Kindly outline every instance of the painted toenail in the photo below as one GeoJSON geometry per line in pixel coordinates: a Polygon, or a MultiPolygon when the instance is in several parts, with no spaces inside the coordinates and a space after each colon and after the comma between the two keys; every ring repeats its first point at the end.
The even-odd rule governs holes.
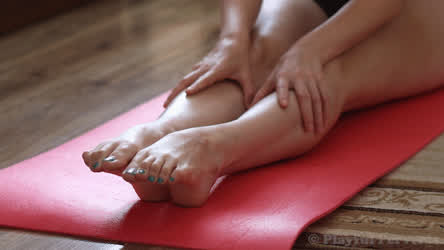
{"type": "Polygon", "coordinates": [[[105,157],[104,161],[108,161],[111,162],[116,160],[114,156],[110,156],[106,158],[105,157]]]}
{"type": "Polygon", "coordinates": [[[138,169],[137,172],[137,174],[145,174],[145,170],[143,169],[138,169]]]}
{"type": "Polygon", "coordinates": [[[164,181],[160,176],[157,181],[157,183],[163,183],[164,181]]]}
{"type": "Polygon", "coordinates": [[[154,182],[155,178],[153,176],[149,176],[148,179],[150,182],[154,182]]]}
{"type": "Polygon", "coordinates": [[[172,177],[169,178],[171,182],[174,182],[175,179],[172,177]]]}
{"type": "Polygon", "coordinates": [[[91,167],[94,169],[96,169],[98,167],[99,163],[100,162],[98,162],[94,163],[95,164],[91,167]]]}
{"type": "Polygon", "coordinates": [[[129,168],[127,171],[128,174],[136,174],[136,168],[129,168]]]}

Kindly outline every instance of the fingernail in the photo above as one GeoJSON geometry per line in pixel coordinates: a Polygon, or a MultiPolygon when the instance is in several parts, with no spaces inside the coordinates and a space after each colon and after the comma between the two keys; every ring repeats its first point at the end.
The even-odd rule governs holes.
{"type": "Polygon", "coordinates": [[[127,171],[128,174],[136,174],[136,168],[129,168],[127,171]]]}
{"type": "Polygon", "coordinates": [[[95,169],[99,166],[99,162],[98,162],[94,163],[95,164],[91,167],[94,169],[95,169]]]}
{"type": "Polygon", "coordinates": [[[111,162],[116,160],[114,156],[110,156],[104,159],[104,161],[106,161],[111,162]]]}
{"type": "Polygon", "coordinates": [[[157,183],[163,183],[164,181],[160,176],[157,181],[157,183]]]}
{"type": "Polygon", "coordinates": [[[153,182],[154,182],[155,178],[153,176],[149,176],[148,179],[148,181],[153,182]]]}
{"type": "Polygon", "coordinates": [[[137,174],[145,174],[145,170],[143,169],[138,169],[137,172],[137,174]]]}
{"type": "Polygon", "coordinates": [[[171,177],[168,179],[172,182],[174,182],[175,179],[172,177],[171,177]]]}

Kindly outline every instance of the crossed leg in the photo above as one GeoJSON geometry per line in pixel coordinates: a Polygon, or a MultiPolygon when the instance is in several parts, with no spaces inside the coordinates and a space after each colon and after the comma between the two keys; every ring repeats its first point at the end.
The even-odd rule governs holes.
{"type": "MultiPolygon", "coordinates": [[[[188,128],[225,123],[236,119],[245,112],[242,100],[242,91],[235,83],[225,81],[217,84],[200,93],[187,98],[184,93],[180,94],[157,120],[151,123],[138,125],[132,128],[120,136],[100,144],[94,149],[83,153],[84,162],[95,172],[104,171],[115,174],[121,175],[123,170],[133,159],[139,151],[151,145],[168,134],[188,128]]],[[[326,19],[319,7],[310,0],[293,1],[287,0],[269,0],[264,2],[257,21],[255,29],[252,35],[251,57],[254,79],[258,89],[279,58],[297,39],[317,26],[326,19]]],[[[139,174],[135,176],[133,170],[123,176],[126,180],[130,181],[141,199],[151,201],[157,201],[169,199],[169,187],[165,185],[167,180],[165,176],[148,178],[148,172],[145,167],[136,170],[139,174]]],[[[161,161],[153,162],[154,166],[160,167],[161,161]]]]}
{"type": "Polygon", "coordinates": [[[211,186],[219,176],[243,170],[305,153],[316,145],[335,123],[342,112],[367,106],[432,90],[442,86],[444,81],[444,74],[441,68],[444,61],[444,48],[439,47],[444,41],[444,32],[440,32],[440,28],[444,23],[439,10],[444,8],[444,3],[438,0],[423,2],[412,0],[407,0],[402,13],[391,22],[376,32],[371,37],[330,62],[324,67],[325,79],[321,84],[328,94],[324,104],[328,108],[327,125],[325,130],[318,134],[307,133],[303,130],[296,98],[292,91],[288,109],[283,110],[277,105],[275,93],[268,96],[237,119],[226,123],[187,129],[170,134],[152,145],[139,152],[140,159],[150,159],[173,163],[160,166],[153,165],[148,162],[147,167],[154,176],[171,177],[175,180],[169,182],[170,191],[173,201],[178,204],[188,206],[200,206],[207,200],[211,186]]]}

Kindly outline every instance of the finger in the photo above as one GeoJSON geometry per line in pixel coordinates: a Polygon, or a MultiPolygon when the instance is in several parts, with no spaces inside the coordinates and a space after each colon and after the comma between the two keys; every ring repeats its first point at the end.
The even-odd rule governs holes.
{"type": "Polygon", "coordinates": [[[329,100],[323,90],[323,88],[321,88],[318,84],[318,88],[321,98],[322,102],[323,118],[323,127],[325,128],[327,127],[328,115],[329,110],[328,109],[329,107],[327,101],[329,100]]]}
{"type": "Polygon", "coordinates": [[[286,108],[288,106],[289,92],[289,82],[286,78],[282,77],[280,77],[277,82],[276,90],[279,103],[279,104],[282,108],[286,108]]]}
{"type": "Polygon", "coordinates": [[[193,65],[191,69],[194,71],[195,70],[196,70],[201,67],[201,63],[196,63],[198,64],[193,65]]]}
{"type": "Polygon", "coordinates": [[[310,93],[306,86],[306,82],[301,82],[304,80],[299,80],[298,82],[294,83],[294,87],[296,94],[297,101],[299,105],[301,114],[302,121],[306,132],[311,132],[314,130],[313,126],[313,112],[311,98],[310,93]]]}
{"type": "Polygon", "coordinates": [[[242,87],[244,94],[244,104],[246,108],[249,107],[250,103],[251,103],[253,98],[254,98],[254,86],[252,81],[250,77],[249,76],[245,76],[244,79],[246,80],[241,81],[242,87]]]}
{"type": "Polygon", "coordinates": [[[258,91],[253,99],[253,100],[250,106],[251,107],[254,105],[270,93],[274,90],[274,76],[273,76],[269,78],[265,83],[258,91]]]}
{"type": "Polygon", "coordinates": [[[167,98],[163,105],[166,108],[171,102],[178,94],[189,86],[195,81],[202,75],[205,73],[205,69],[200,69],[192,72],[185,76],[179,83],[171,92],[167,98]]]}
{"type": "Polygon", "coordinates": [[[314,115],[315,131],[315,132],[319,132],[322,131],[323,127],[323,112],[322,108],[323,106],[321,97],[319,89],[316,80],[312,78],[309,82],[308,87],[311,95],[313,111],[314,112],[313,117],[314,115]]]}
{"type": "Polygon", "coordinates": [[[219,80],[221,80],[220,72],[210,70],[203,75],[189,87],[188,87],[186,91],[187,95],[191,95],[197,93],[202,90],[213,84],[219,80]]]}

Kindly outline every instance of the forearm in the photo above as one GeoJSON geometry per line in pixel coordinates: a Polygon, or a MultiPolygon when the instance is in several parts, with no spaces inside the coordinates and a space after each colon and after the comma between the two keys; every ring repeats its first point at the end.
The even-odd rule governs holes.
{"type": "Polygon", "coordinates": [[[296,45],[304,49],[315,52],[320,58],[322,65],[344,52],[366,38],[386,23],[399,14],[404,2],[403,0],[352,0],[346,5],[338,13],[316,29],[309,33],[298,41],[296,45]]]}
{"type": "Polygon", "coordinates": [[[262,2],[262,0],[221,0],[221,37],[228,37],[238,39],[247,39],[254,24],[258,15],[262,2]]]}

